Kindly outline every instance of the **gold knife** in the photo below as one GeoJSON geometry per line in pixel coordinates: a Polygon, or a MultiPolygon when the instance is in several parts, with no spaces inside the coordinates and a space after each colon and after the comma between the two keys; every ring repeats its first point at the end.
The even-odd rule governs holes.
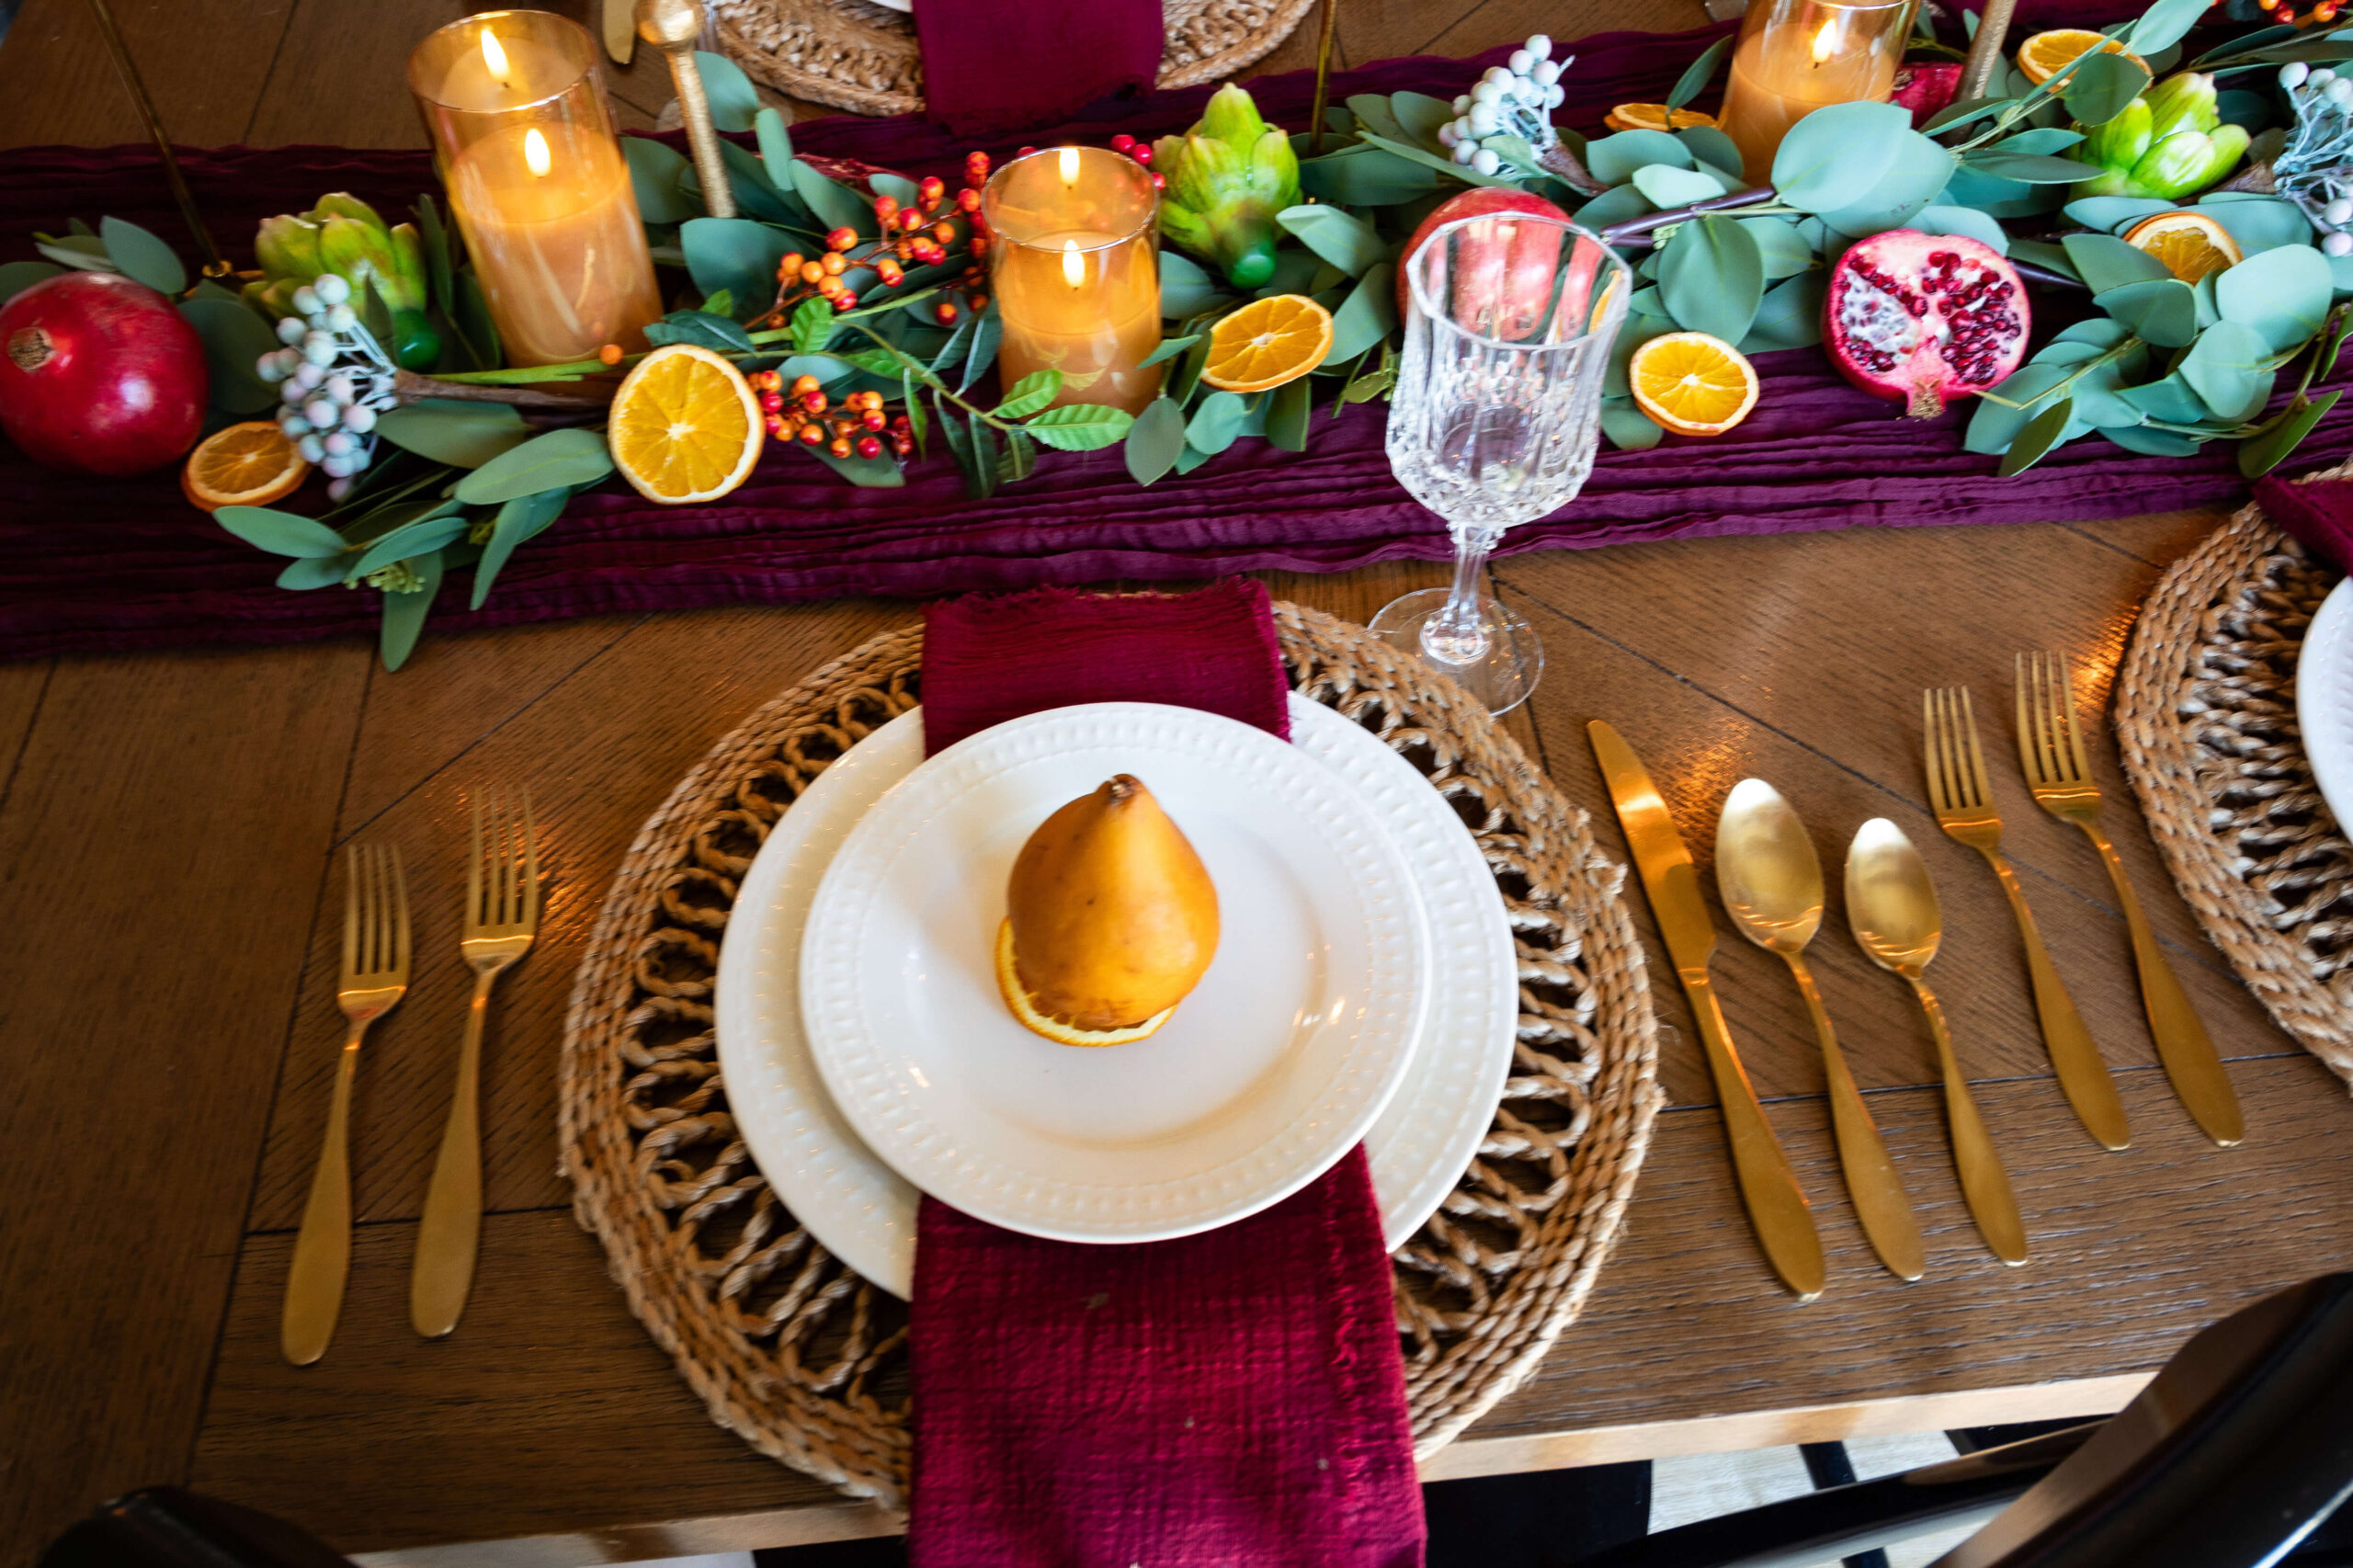
{"type": "Polygon", "coordinates": [[[1732,1041],[1707,970],[1718,937],[1702,896],[1691,858],[1654,781],[1636,755],[1609,722],[1597,719],[1588,724],[1591,744],[1654,912],[1656,925],[1692,1008],[1721,1104],[1738,1185],[1766,1258],[1780,1279],[1802,1302],[1819,1296],[1826,1281],[1821,1240],[1805,1196],[1764,1113],[1732,1041]]]}
{"type": "Polygon", "coordinates": [[[636,39],[635,0],[601,0],[601,29],[605,50],[616,63],[625,65],[631,62],[636,39]]]}

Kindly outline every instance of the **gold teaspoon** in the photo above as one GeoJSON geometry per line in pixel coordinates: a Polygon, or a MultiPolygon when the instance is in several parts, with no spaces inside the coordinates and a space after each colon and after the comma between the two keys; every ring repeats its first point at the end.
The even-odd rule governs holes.
{"type": "Polygon", "coordinates": [[[1922,977],[1940,941],[1940,912],[1925,864],[1902,830],[1883,817],[1863,823],[1850,846],[1845,869],[1845,890],[1850,926],[1860,947],[1876,964],[1908,980],[1926,1014],[1938,1055],[1956,1166],[1968,1206],[1988,1246],[2003,1262],[2015,1266],[2028,1261],[2028,1244],[2015,1196],[1959,1067],[1949,1032],[1938,1003],[1922,977]]]}
{"type": "Polygon", "coordinates": [[[1833,1025],[1802,953],[1818,931],[1824,907],[1823,870],[1813,845],[1795,810],[1772,786],[1753,777],[1737,783],[1722,805],[1714,864],[1722,899],[1736,928],[1752,942],[1783,958],[1806,1004],[1824,1059],[1836,1143],[1847,1187],[1865,1233],[1887,1269],[1905,1280],[1918,1279],[1924,1272],[1923,1245],[1913,1207],[1838,1045],[1833,1025]]]}

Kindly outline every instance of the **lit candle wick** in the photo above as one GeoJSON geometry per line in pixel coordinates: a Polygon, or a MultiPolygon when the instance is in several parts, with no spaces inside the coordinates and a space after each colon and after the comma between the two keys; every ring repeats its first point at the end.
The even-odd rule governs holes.
{"type": "Polygon", "coordinates": [[[492,31],[486,28],[481,34],[481,47],[486,68],[494,80],[502,87],[509,85],[510,67],[506,54],[492,31]]]}
{"type": "Polygon", "coordinates": [[[1812,48],[1813,63],[1817,67],[1827,61],[1836,49],[1837,22],[1835,18],[1824,23],[1814,38],[1812,48]]]}
{"type": "Polygon", "coordinates": [[[1065,280],[1074,289],[1084,284],[1086,270],[1084,257],[1080,253],[1074,240],[1065,240],[1062,262],[1065,280]]]}
{"type": "Polygon", "coordinates": [[[549,147],[541,131],[536,127],[528,130],[524,142],[525,161],[531,174],[536,176],[544,176],[551,171],[551,160],[549,147]]]}
{"type": "Polygon", "coordinates": [[[1078,178],[1080,168],[1080,151],[1073,145],[1061,149],[1059,155],[1059,166],[1061,176],[1066,185],[1074,185],[1078,178]]]}

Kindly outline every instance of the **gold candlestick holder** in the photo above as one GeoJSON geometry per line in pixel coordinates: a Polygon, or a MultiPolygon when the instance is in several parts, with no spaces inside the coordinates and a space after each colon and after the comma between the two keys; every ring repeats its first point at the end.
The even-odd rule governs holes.
{"type": "Polygon", "coordinates": [[[728,219],[737,212],[694,51],[705,30],[705,11],[700,0],[636,0],[637,36],[665,55],[676,90],[683,120],[710,216],[728,219]]]}

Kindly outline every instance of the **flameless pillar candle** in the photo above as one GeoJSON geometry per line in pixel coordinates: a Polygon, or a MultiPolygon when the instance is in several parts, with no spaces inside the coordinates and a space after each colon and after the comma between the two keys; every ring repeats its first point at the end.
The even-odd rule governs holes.
{"type": "Polygon", "coordinates": [[[431,136],[458,229],[474,266],[508,363],[527,366],[582,359],[608,343],[642,348],[642,327],[662,314],[648,248],[597,72],[595,43],[579,25],[547,12],[486,12],[449,24],[428,37],[409,59],[409,84],[431,136]]]}
{"type": "Polygon", "coordinates": [[[997,361],[1006,387],[1037,370],[1054,368],[1064,377],[1054,403],[1098,403],[1138,413],[1158,394],[1163,367],[1140,365],[1161,343],[1156,227],[1157,196],[1148,171],[1124,154],[1098,148],[1064,147],[1040,152],[1006,164],[992,176],[983,194],[993,290],[1003,329],[997,361]]]}
{"type": "Polygon", "coordinates": [[[1733,61],[1721,115],[1722,127],[1740,149],[1750,182],[1769,181],[1774,157],[1785,134],[1796,122],[1819,108],[1852,101],[1885,101],[1890,97],[1909,30],[1913,0],[1880,5],[1831,4],[1826,0],[1761,0],[1749,7],[1733,61]]]}

